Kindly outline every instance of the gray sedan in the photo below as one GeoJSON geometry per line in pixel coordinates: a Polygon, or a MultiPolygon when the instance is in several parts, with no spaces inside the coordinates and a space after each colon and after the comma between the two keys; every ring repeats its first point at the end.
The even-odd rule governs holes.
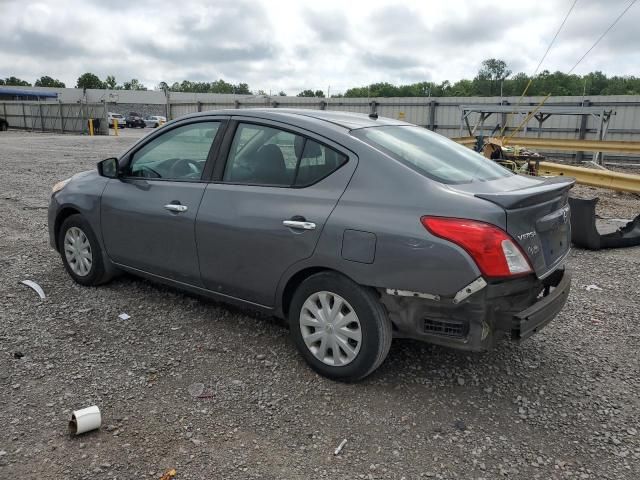
{"type": "Polygon", "coordinates": [[[470,351],[488,350],[504,336],[518,342],[538,331],[558,314],[568,297],[571,276],[563,267],[570,248],[568,193],[574,182],[568,178],[547,179],[516,175],[476,153],[426,129],[396,120],[339,112],[273,109],[207,111],[174,120],[141,140],[120,157],[103,160],[94,171],[83,172],[54,186],[49,209],[50,243],[60,254],[68,274],[81,285],[98,285],[125,271],[212,298],[251,307],[289,320],[291,337],[307,363],[323,376],[346,381],[360,380],[374,371],[387,356],[392,338],[409,338],[470,351]]]}

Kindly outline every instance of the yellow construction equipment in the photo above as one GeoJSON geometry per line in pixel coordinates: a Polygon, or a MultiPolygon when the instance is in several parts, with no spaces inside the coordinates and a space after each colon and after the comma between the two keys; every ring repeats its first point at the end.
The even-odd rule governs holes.
{"type": "MultiPolygon", "coordinates": [[[[640,175],[588,168],[578,166],[541,161],[536,165],[537,175],[563,175],[575,178],[577,183],[591,186],[635,193],[640,193],[640,175]]],[[[553,150],[606,152],[613,152],[633,154],[640,154],[640,142],[616,141],[605,141],[517,137],[508,139],[508,143],[514,146],[553,150]]],[[[452,139],[472,149],[477,143],[477,139],[473,137],[461,137],[452,139]]],[[[501,147],[507,142],[497,138],[488,138],[484,143],[501,147]]]]}
{"type": "MultiPolygon", "coordinates": [[[[491,143],[515,145],[523,147],[534,148],[545,150],[574,151],[587,151],[596,152],[619,153],[640,154],[640,142],[618,141],[605,140],[601,141],[593,140],[565,139],[515,137],[503,142],[497,138],[489,138],[484,142],[491,143]]],[[[478,142],[474,136],[451,138],[456,142],[466,146],[473,146],[478,142]]]]}

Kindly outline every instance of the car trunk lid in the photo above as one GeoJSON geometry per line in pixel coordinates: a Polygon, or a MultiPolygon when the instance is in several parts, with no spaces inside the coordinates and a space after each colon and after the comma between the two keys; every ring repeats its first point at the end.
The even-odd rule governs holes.
{"type": "Polygon", "coordinates": [[[575,182],[572,178],[561,177],[539,178],[518,175],[488,182],[476,182],[464,185],[456,185],[455,189],[471,193],[476,197],[503,207],[506,213],[506,230],[518,244],[527,256],[537,276],[541,278],[549,274],[561,264],[569,251],[571,238],[570,213],[568,202],[568,192],[575,182]]]}

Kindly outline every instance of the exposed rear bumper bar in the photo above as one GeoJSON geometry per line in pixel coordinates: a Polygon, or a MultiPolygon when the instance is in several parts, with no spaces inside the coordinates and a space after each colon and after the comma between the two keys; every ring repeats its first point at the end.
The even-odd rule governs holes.
{"type": "Polygon", "coordinates": [[[546,325],[559,313],[565,304],[569,294],[571,281],[571,274],[567,271],[555,271],[562,272],[559,283],[544,297],[528,308],[513,316],[512,340],[517,341],[521,341],[529,337],[546,325]]]}

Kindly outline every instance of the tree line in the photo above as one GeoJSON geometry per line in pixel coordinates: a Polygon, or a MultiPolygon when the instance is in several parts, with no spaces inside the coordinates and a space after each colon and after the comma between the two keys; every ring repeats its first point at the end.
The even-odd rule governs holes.
{"type": "MultiPolygon", "coordinates": [[[[386,82],[373,83],[365,86],[348,88],[344,93],[331,95],[332,98],[379,97],[412,97],[501,96],[519,96],[526,90],[528,96],[542,96],[550,93],[555,96],[604,95],[640,95],[640,77],[630,76],[609,76],[599,71],[592,72],[585,75],[567,74],[559,71],[553,72],[545,70],[533,77],[523,73],[512,74],[505,61],[491,58],[483,61],[477,75],[472,79],[463,79],[453,83],[446,80],[439,83],[426,81],[402,85],[396,85],[386,82]]],[[[252,91],[247,83],[233,84],[220,79],[212,82],[197,82],[185,80],[171,84],[161,82],[153,88],[157,90],[196,93],[216,93],[246,95],[268,95],[264,90],[252,91]]],[[[87,89],[148,90],[137,78],[119,84],[113,75],[109,75],[103,80],[93,73],[87,72],[78,77],[75,87],[87,89]]],[[[34,87],[52,87],[65,88],[64,83],[49,76],[42,76],[34,82],[34,87]]],[[[28,81],[12,76],[0,80],[0,85],[11,86],[32,86],[28,81]]],[[[325,93],[321,90],[307,89],[297,93],[297,97],[308,97],[325,98],[325,93]]],[[[276,95],[285,96],[286,92],[280,90],[276,95]]]]}

